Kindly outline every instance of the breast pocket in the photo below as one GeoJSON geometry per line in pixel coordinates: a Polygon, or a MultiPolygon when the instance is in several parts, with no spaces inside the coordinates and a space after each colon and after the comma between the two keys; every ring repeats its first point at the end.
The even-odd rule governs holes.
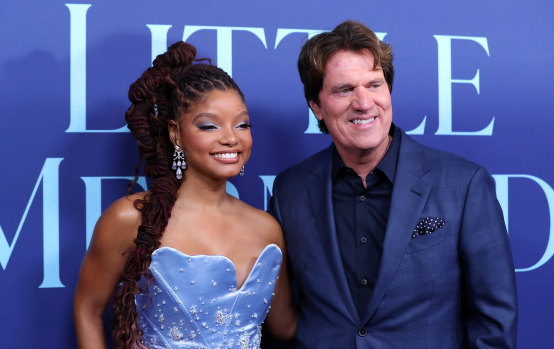
{"type": "Polygon", "coordinates": [[[442,227],[430,233],[424,235],[420,235],[413,237],[408,245],[406,253],[408,254],[432,248],[444,242],[448,239],[452,237],[453,234],[452,229],[452,225],[447,222],[442,227]]]}

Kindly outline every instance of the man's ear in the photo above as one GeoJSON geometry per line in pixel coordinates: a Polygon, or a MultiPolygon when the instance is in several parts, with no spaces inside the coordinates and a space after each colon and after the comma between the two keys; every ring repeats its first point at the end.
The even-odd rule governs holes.
{"type": "Polygon", "coordinates": [[[321,114],[321,112],[320,108],[315,101],[311,100],[309,103],[309,105],[317,119],[321,121],[323,118],[321,114]]]}
{"type": "Polygon", "coordinates": [[[169,120],[168,123],[168,131],[169,137],[171,141],[174,146],[177,144],[178,144],[177,134],[179,133],[179,128],[177,122],[174,120],[169,120]]]}

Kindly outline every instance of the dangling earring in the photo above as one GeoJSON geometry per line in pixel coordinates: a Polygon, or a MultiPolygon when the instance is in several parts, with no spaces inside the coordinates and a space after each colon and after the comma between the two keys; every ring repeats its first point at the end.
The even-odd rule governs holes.
{"type": "Polygon", "coordinates": [[[245,166],[243,165],[239,173],[239,176],[244,176],[245,172],[245,166]]]}
{"type": "Polygon", "coordinates": [[[187,166],[184,157],[184,153],[178,145],[175,145],[175,148],[173,156],[173,160],[172,169],[176,171],[176,178],[180,180],[181,178],[182,180],[182,173],[181,169],[184,170],[188,167],[187,166]]]}

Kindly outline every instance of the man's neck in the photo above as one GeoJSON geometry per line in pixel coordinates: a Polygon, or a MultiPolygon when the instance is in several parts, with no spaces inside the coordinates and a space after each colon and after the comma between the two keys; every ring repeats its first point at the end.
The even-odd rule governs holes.
{"type": "Polygon", "coordinates": [[[385,145],[374,149],[370,149],[362,151],[357,150],[353,151],[350,149],[341,148],[335,145],[340,156],[345,165],[346,166],[352,168],[362,180],[365,189],[366,187],[366,177],[379,163],[385,156],[392,142],[392,136],[389,135],[385,145]]]}

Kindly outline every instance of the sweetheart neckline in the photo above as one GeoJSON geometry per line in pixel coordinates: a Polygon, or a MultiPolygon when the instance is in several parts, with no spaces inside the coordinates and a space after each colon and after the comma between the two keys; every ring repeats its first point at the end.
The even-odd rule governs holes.
{"type": "Polygon", "coordinates": [[[206,254],[190,255],[185,253],[180,250],[170,246],[163,246],[158,248],[152,252],[152,256],[155,256],[155,252],[156,253],[163,250],[168,250],[173,251],[182,256],[186,258],[192,258],[196,259],[205,258],[220,258],[226,261],[233,267],[235,283],[237,288],[237,292],[241,291],[243,287],[247,282],[250,278],[258,263],[260,259],[271,247],[275,247],[280,253],[282,259],[282,252],[280,248],[275,243],[271,243],[266,245],[256,259],[250,271],[242,284],[238,288],[238,280],[236,267],[231,259],[223,255],[204,255],[206,254]]]}

